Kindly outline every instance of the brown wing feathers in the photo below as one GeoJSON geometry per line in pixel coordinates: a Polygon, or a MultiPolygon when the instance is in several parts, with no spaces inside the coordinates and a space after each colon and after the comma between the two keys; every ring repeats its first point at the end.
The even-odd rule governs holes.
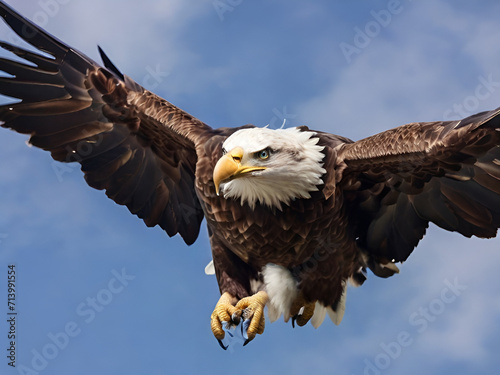
{"type": "Polygon", "coordinates": [[[342,184],[346,187],[346,196],[352,208],[353,221],[358,223],[359,242],[368,252],[386,260],[404,261],[425,233],[429,221],[445,229],[458,232],[466,236],[494,237],[500,224],[500,127],[499,110],[474,115],[461,121],[411,124],[381,133],[344,147],[344,161],[346,165],[342,184]]]}
{"type": "Polygon", "coordinates": [[[88,184],[98,189],[105,189],[107,195],[118,203],[126,206],[150,226],[159,225],[170,235],[180,233],[188,244],[194,242],[197,237],[203,214],[194,190],[195,167],[197,159],[194,141],[195,137],[210,128],[169,103],[148,92],[131,80],[120,73],[107,58],[107,66],[113,66],[108,70],[48,34],[16,13],[5,4],[0,3],[0,14],[16,33],[36,48],[54,57],[50,58],[1,42],[0,47],[15,54],[31,64],[0,58],[0,69],[13,77],[0,77],[0,93],[21,101],[0,107],[0,120],[3,126],[31,136],[29,143],[51,152],[53,159],[64,162],[80,162],[88,184]],[[134,97],[133,104],[128,101],[128,97],[134,97]]]}

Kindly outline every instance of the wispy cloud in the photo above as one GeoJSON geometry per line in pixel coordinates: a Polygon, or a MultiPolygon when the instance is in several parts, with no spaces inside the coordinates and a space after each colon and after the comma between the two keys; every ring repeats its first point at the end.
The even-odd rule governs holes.
{"type": "MultiPolygon", "coordinates": [[[[400,13],[387,27],[389,36],[382,35],[374,40],[366,50],[350,64],[337,71],[329,89],[305,103],[299,110],[301,118],[309,118],[311,123],[328,130],[337,132],[358,139],[373,133],[411,121],[423,121],[442,120],[445,108],[454,108],[447,98],[455,96],[458,103],[474,93],[468,89],[467,83],[478,79],[478,76],[487,77],[498,70],[484,70],[484,66],[491,66],[484,61],[491,61],[490,52],[486,56],[478,51],[490,49],[490,37],[484,38],[486,30],[491,30],[496,26],[493,21],[484,19],[484,15],[469,16],[466,10],[453,9],[444,3],[418,3],[412,2],[410,10],[400,13]],[[458,64],[454,63],[457,46],[468,46],[458,57],[461,61],[467,60],[471,69],[466,72],[458,72],[458,64]],[[447,13],[446,21],[423,25],[424,14],[435,15],[447,13]],[[482,31],[472,32],[480,22],[482,31]]],[[[474,106],[476,111],[496,106],[494,95],[474,106]]]]}

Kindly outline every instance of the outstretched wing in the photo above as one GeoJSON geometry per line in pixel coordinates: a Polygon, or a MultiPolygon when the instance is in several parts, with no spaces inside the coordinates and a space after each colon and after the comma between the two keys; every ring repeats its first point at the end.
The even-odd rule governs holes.
{"type": "Polygon", "coordinates": [[[344,192],[360,247],[383,263],[406,260],[425,233],[429,221],[449,231],[456,231],[467,237],[475,236],[485,238],[494,237],[500,225],[500,109],[481,113],[459,121],[414,123],[399,127],[353,143],[343,145],[338,156],[343,162],[342,178],[339,183],[344,192]]]}
{"type": "Polygon", "coordinates": [[[131,212],[144,220],[148,226],[160,225],[171,237],[178,232],[188,244],[194,243],[198,235],[203,213],[194,189],[195,170],[197,161],[196,146],[213,130],[198,120],[138,85],[128,77],[124,76],[105,58],[105,68],[53,37],[0,2],[0,14],[9,26],[23,39],[38,49],[52,56],[52,59],[6,43],[0,43],[1,47],[24,59],[26,63],[0,58],[0,69],[10,76],[0,78],[0,94],[19,99],[15,104],[0,106],[0,121],[2,126],[31,136],[30,144],[51,152],[53,159],[63,162],[79,162],[89,185],[97,189],[105,189],[107,195],[117,203],[128,207],[131,212]]]}

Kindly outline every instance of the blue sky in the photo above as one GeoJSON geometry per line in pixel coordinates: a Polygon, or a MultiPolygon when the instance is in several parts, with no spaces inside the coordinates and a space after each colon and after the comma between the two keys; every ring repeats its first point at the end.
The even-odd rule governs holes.
{"type": "MultiPolygon", "coordinates": [[[[210,331],[209,318],[219,294],[215,279],[202,272],[211,258],[205,227],[195,245],[188,247],[178,238],[169,238],[158,228],[146,228],[142,221],[85,184],[78,166],[55,164],[47,153],[25,146],[26,137],[0,128],[0,350],[1,374],[31,373],[50,374],[191,374],[195,373],[324,374],[490,374],[498,371],[500,338],[500,285],[496,277],[500,263],[499,240],[468,239],[433,227],[397,275],[385,281],[371,274],[363,287],[348,290],[346,315],[340,327],[327,321],[318,329],[309,326],[294,329],[281,321],[266,326],[266,332],[244,348],[222,351],[210,331]],[[7,265],[17,265],[17,370],[7,366],[7,265]]],[[[49,32],[97,60],[97,43],[124,73],[212,126],[237,126],[248,123],[278,128],[286,117],[288,126],[308,125],[312,128],[358,139],[408,122],[450,119],[500,106],[500,4],[496,1],[330,1],[166,0],[162,1],[96,0],[9,0],[20,12],[42,24],[49,32]]],[[[13,40],[12,33],[5,27],[0,28],[1,40],[13,40]]]]}

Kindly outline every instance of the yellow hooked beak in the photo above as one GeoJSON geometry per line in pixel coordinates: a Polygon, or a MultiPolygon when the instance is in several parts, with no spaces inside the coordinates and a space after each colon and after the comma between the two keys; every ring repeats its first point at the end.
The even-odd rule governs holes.
{"type": "Polygon", "coordinates": [[[221,157],[218,161],[214,169],[213,175],[213,179],[217,195],[219,195],[219,187],[220,183],[224,181],[229,179],[233,179],[254,171],[258,171],[266,169],[266,167],[258,166],[245,166],[241,165],[241,161],[243,157],[244,153],[243,148],[237,147],[232,150],[221,157]]]}

